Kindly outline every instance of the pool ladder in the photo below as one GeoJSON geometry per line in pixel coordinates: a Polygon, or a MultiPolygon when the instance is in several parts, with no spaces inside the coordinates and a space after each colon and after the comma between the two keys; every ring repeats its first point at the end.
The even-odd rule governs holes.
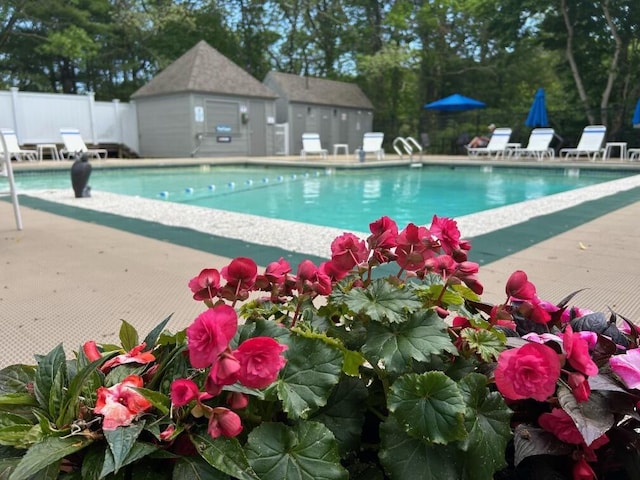
{"type": "Polygon", "coordinates": [[[422,161],[422,156],[423,150],[421,145],[412,137],[408,136],[409,137],[399,137],[395,138],[392,144],[393,148],[398,155],[402,159],[404,155],[408,155],[410,160],[413,160],[413,155],[415,151],[419,152],[419,160],[422,161]]]}

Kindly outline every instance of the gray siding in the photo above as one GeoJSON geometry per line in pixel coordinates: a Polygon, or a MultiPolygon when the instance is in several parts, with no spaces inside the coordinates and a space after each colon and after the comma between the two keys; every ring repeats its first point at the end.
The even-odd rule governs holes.
{"type": "Polygon", "coordinates": [[[193,137],[191,128],[192,118],[189,96],[185,94],[150,98],[140,98],[136,100],[137,107],[140,154],[145,157],[183,157],[188,156],[193,148],[193,137]]]}

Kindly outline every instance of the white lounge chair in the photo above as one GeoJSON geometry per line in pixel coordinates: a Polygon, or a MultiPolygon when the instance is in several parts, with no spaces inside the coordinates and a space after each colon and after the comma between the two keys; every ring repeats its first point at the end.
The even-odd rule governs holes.
{"type": "Polygon", "coordinates": [[[602,154],[602,148],[606,135],[606,126],[602,125],[591,125],[584,128],[580,139],[576,148],[565,148],[560,150],[560,157],[571,158],[578,158],[583,155],[588,157],[590,160],[594,160],[602,154]]]}
{"type": "Polygon", "coordinates": [[[21,149],[16,133],[12,130],[7,128],[0,129],[0,134],[4,141],[9,157],[9,159],[14,158],[18,161],[26,160],[33,161],[37,160],[37,151],[35,150],[21,149]]]}
{"type": "Polygon", "coordinates": [[[16,227],[18,230],[22,230],[22,220],[19,206],[19,202],[16,188],[11,163],[11,156],[4,135],[0,135],[0,147],[2,148],[0,156],[0,177],[5,177],[8,181],[8,190],[0,190],[0,196],[6,195],[10,195],[13,206],[14,214],[16,223],[16,227]]]}
{"type": "Polygon", "coordinates": [[[64,146],[59,153],[61,158],[74,158],[83,153],[87,153],[89,156],[101,159],[106,159],[108,155],[108,151],[105,149],[88,149],[78,129],[72,128],[62,128],[60,131],[64,146]]]}
{"type": "Polygon", "coordinates": [[[497,158],[504,157],[512,132],[512,128],[503,127],[495,128],[486,147],[465,147],[469,157],[475,157],[485,155],[497,158]]]}
{"type": "Polygon", "coordinates": [[[303,146],[301,152],[301,159],[305,160],[307,155],[312,154],[316,154],[321,155],[323,159],[326,159],[328,151],[321,146],[320,135],[316,133],[304,133],[302,136],[302,142],[303,146]]]}
{"type": "Polygon", "coordinates": [[[640,160],[640,148],[633,148],[628,150],[629,160],[631,161],[640,160]]]}
{"type": "Polygon", "coordinates": [[[356,158],[359,158],[362,151],[365,155],[369,153],[375,154],[378,160],[384,160],[384,151],[382,145],[384,138],[384,133],[380,132],[368,132],[363,135],[363,143],[361,148],[356,149],[356,158]]]}
{"type": "Polygon", "coordinates": [[[523,148],[516,148],[512,153],[516,158],[523,157],[535,157],[538,161],[542,161],[546,157],[553,159],[555,154],[554,150],[549,146],[554,137],[554,129],[550,128],[536,128],[531,132],[527,146],[523,148]]]}

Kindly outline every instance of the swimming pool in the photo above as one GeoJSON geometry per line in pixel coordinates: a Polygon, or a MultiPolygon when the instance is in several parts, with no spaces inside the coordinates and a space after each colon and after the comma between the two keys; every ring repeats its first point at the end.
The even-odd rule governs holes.
{"type": "MultiPolygon", "coordinates": [[[[113,168],[94,169],[90,181],[92,189],[186,204],[339,228],[368,231],[368,223],[386,214],[402,225],[411,222],[429,224],[432,215],[457,217],[537,198],[628,176],[627,172],[579,169],[539,169],[531,168],[426,166],[422,168],[397,167],[348,170],[295,167],[245,166],[204,166],[195,167],[113,168]]],[[[68,171],[48,172],[16,172],[16,181],[20,190],[41,189],[71,189],[68,171]]]]}

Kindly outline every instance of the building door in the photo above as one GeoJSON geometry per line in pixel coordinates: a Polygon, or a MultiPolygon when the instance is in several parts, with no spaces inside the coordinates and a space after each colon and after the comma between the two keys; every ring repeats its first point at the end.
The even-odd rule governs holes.
{"type": "Polygon", "coordinates": [[[266,121],[266,112],[265,103],[262,101],[251,101],[249,105],[249,119],[248,123],[249,131],[250,153],[251,156],[266,156],[267,152],[266,121]]]}

